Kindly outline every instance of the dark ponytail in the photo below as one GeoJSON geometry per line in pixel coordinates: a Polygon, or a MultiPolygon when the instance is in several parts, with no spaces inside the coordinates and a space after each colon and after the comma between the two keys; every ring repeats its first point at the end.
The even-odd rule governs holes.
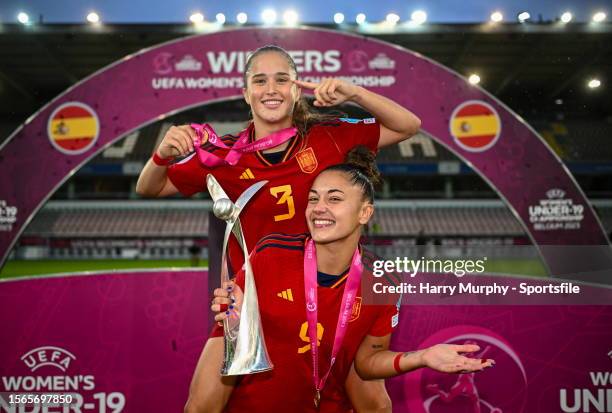
{"type": "Polygon", "coordinates": [[[353,148],[347,155],[344,163],[330,166],[324,169],[322,172],[329,171],[340,171],[345,173],[348,177],[351,183],[360,187],[362,191],[364,200],[374,203],[374,186],[380,184],[380,173],[377,168],[375,155],[366,146],[360,145],[353,148]]]}

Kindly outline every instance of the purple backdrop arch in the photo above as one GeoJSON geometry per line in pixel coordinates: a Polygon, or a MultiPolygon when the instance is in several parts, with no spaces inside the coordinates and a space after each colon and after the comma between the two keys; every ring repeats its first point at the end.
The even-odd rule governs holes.
{"type": "Polygon", "coordinates": [[[552,275],[576,273],[580,271],[610,269],[612,265],[608,240],[590,204],[562,162],[528,124],[484,90],[471,84],[454,72],[418,54],[384,42],[346,33],[311,28],[246,28],[199,35],[166,43],[127,57],[85,79],[56,98],[29,119],[0,147],[0,205],[5,216],[0,233],[0,254],[3,262],[18,236],[34,214],[59,185],[97,153],[131,131],[174,112],[198,105],[239,96],[242,85],[241,71],[248,52],[268,43],[279,44],[292,53],[303,78],[314,80],[322,76],[342,76],[387,96],[416,112],[423,121],[423,130],[463,159],[492,186],[511,208],[539,250],[552,275]],[[580,249],[580,259],[569,255],[567,250],[545,248],[552,245],[580,246],[601,246],[594,249],[580,249]]]}

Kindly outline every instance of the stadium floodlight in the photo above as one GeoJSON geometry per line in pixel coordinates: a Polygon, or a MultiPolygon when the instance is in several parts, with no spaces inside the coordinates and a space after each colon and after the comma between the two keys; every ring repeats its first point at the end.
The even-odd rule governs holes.
{"type": "Polygon", "coordinates": [[[503,15],[500,11],[496,11],[491,14],[490,19],[492,22],[497,23],[501,22],[503,19],[503,15]]]}
{"type": "Polygon", "coordinates": [[[17,20],[22,24],[28,24],[30,20],[28,14],[24,12],[19,12],[17,16],[17,20]]]}
{"type": "Polygon", "coordinates": [[[531,17],[529,12],[526,11],[520,12],[517,17],[517,18],[520,23],[524,23],[530,19],[531,17]]]}
{"type": "Polygon", "coordinates": [[[600,12],[596,12],[592,17],[592,21],[598,23],[603,22],[607,17],[606,13],[602,12],[604,11],[598,11],[600,12]]]}
{"type": "Polygon", "coordinates": [[[239,12],[236,17],[236,21],[240,24],[244,24],[247,22],[248,18],[247,14],[243,12],[239,12]]]}
{"type": "Polygon", "coordinates": [[[480,83],[481,79],[479,75],[474,73],[470,75],[468,79],[469,83],[476,85],[480,83]]]}
{"type": "Polygon", "coordinates": [[[194,13],[190,15],[189,19],[192,23],[197,24],[202,23],[204,20],[204,16],[202,13],[198,12],[194,13]]]}
{"type": "Polygon", "coordinates": [[[344,21],[345,17],[343,13],[337,12],[339,13],[335,13],[333,18],[335,23],[338,24],[342,24],[344,21]]]}
{"type": "Polygon", "coordinates": [[[422,24],[426,22],[427,20],[427,14],[425,11],[421,10],[415,10],[411,15],[411,21],[415,24],[422,24]]]}
{"type": "Polygon", "coordinates": [[[360,25],[365,23],[366,21],[366,15],[363,13],[359,13],[358,15],[357,13],[356,20],[355,18],[356,23],[360,25]]]}
{"type": "Polygon", "coordinates": [[[397,14],[393,13],[390,13],[386,15],[385,21],[389,24],[394,25],[398,23],[400,19],[400,18],[397,14]]]}
{"type": "Polygon", "coordinates": [[[86,16],[86,20],[90,23],[95,24],[100,22],[100,18],[97,12],[91,12],[86,16]]]}
{"type": "Polygon", "coordinates": [[[573,16],[571,12],[564,12],[561,16],[561,18],[560,18],[563,23],[569,23],[573,18],[573,16]]]}
{"type": "Polygon", "coordinates": [[[271,9],[267,9],[262,12],[261,17],[264,24],[270,25],[274,24],[277,18],[277,15],[275,10],[271,9]]]}
{"type": "Polygon", "coordinates": [[[591,89],[595,89],[600,87],[601,85],[601,81],[598,79],[594,78],[590,80],[589,79],[588,86],[591,89]]]}
{"type": "Polygon", "coordinates": [[[296,11],[292,10],[288,10],[283,13],[283,21],[284,21],[286,25],[292,26],[297,24],[298,20],[298,15],[296,11]]]}
{"type": "Polygon", "coordinates": [[[215,17],[216,17],[217,24],[218,23],[222,25],[226,22],[226,18],[224,14],[222,13],[217,13],[215,17]]]}

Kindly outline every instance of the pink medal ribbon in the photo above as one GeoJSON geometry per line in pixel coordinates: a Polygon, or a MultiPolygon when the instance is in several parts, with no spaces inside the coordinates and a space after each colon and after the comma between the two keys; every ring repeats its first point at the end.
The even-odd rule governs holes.
{"type": "Polygon", "coordinates": [[[204,165],[208,167],[216,167],[228,164],[234,166],[238,161],[243,153],[259,151],[275,147],[284,143],[297,134],[297,128],[293,127],[280,130],[249,144],[249,133],[251,128],[242,131],[236,143],[230,148],[223,142],[210,125],[192,123],[190,126],[196,131],[197,139],[194,140],[194,147],[200,161],[204,165]],[[201,144],[205,139],[218,148],[230,149],[225,158],[221,158],[201,148],[201,144]]]}
{"type": "Polygon", "coordinates": [[[308,335],[311,345],[311,349],[313,369],[313,378],[315,389],[314,405],[318,408],[320,401],[320,394],[331,371],[347,331],[350,317],[360,282],[363,267],[361,261],[361,257],[358,247],[354,252],[343,294],[336,329],[329,368],[323,377],[319,380],[317,317],[318,310],[317,306],[318,298],[317,289],[318,285],[317,278],[317,266],[315,245],[312,239],[308,239],[305,246],[304,263],[304,280],[308,328],[308,335]]]}

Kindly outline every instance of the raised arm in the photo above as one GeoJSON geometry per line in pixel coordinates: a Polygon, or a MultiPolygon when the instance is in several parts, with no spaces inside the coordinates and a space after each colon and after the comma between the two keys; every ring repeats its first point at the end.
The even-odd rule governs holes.
{"type": "Polygon", "coordinates": [[[421,120],[413,113],[390,99],[361,87],[337,78],[328,78],[319,83],[306,82],[298,80],[294,82],[299,86],[313,90],[315,98],[314,106],[327,107],[338,105],[346,101],[352,101],[362,107],[374,116],[381,124],[380,138],[378,148],[395,144],[412,136],[417,133],[421,125],[421,120]]]}
{"type": "Polygon", "coordinates": [[[355,357],[355,367],[358,374],[365,380],[378,379],[392,377],[423,367],[428,367],[441,372],[450,373],[463,373],[481,371],[485,368],[490,367],[496,362],[490,359],[478,359],[466,357],[458,353],[471,353],[479,350],[478,345],[464,345],[442,344],[435,345],[426,349],[403,353],[393,352],[388,350],[391,335],[376,337],[368,335],[361,344],[355,357]]]}

